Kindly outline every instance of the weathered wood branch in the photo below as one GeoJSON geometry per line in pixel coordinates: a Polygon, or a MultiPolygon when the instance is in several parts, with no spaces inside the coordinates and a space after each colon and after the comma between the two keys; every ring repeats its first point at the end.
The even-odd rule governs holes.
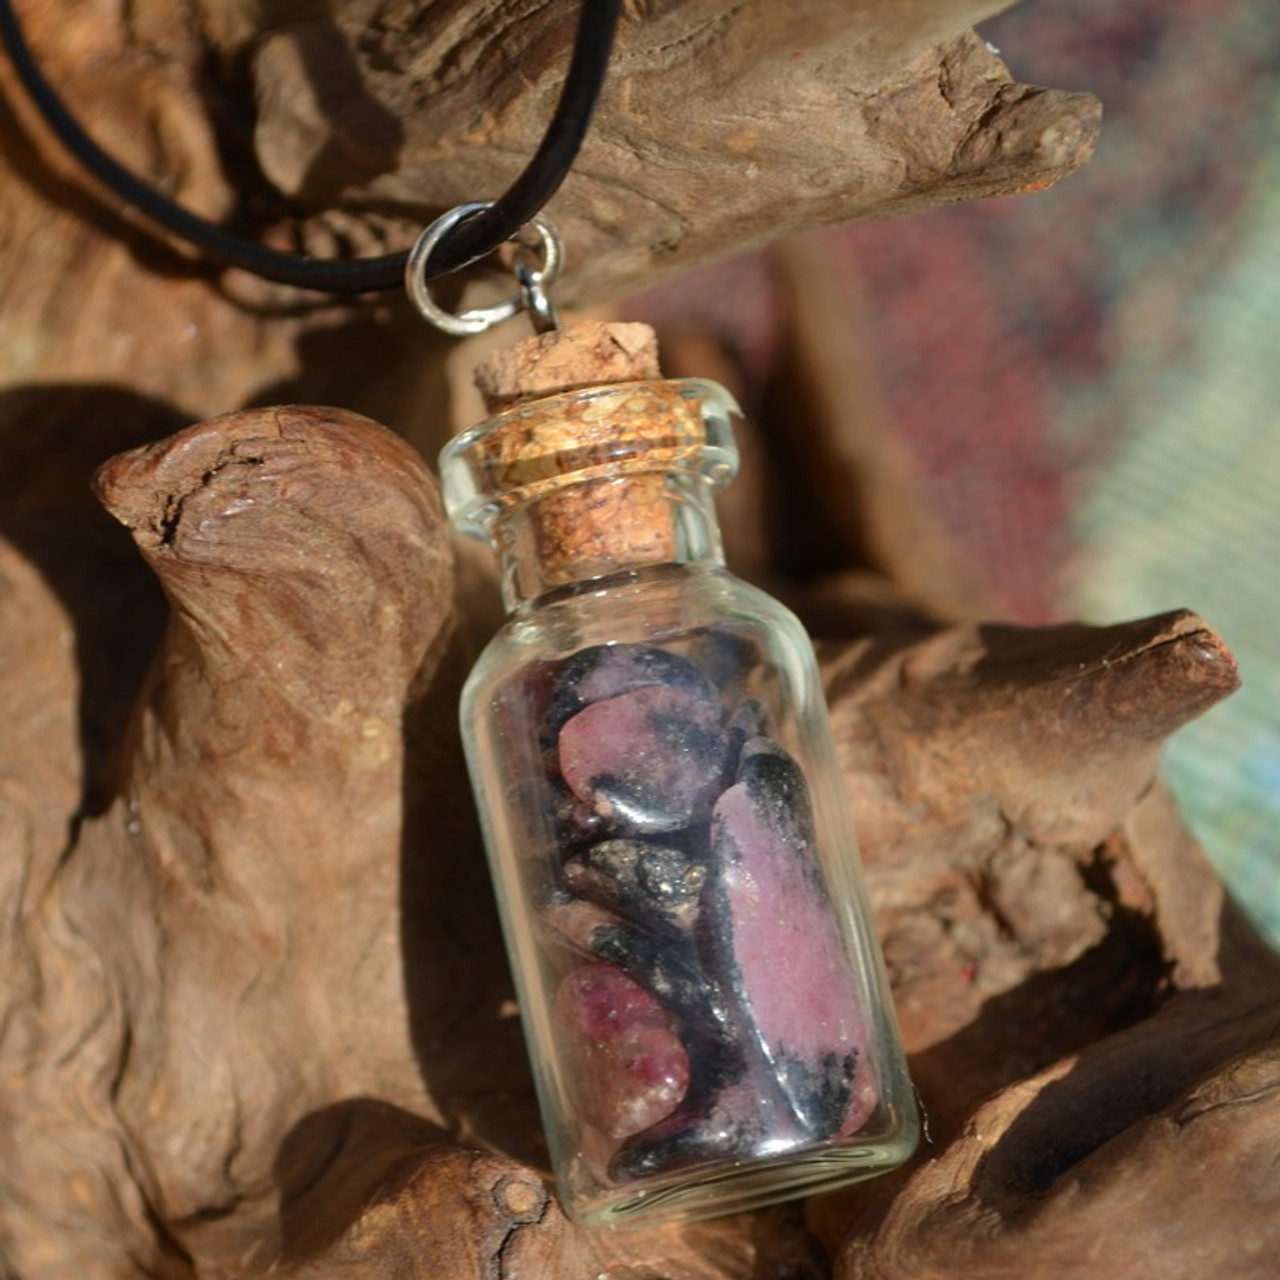
{"type": "MultiPolygon", "coordinates": [[[[612,76],[586,148],[552,210],[568,237],[572,265],[561,294],[567,303],[612,298],[699,263],[806,227],[907,213],[953,201],[1042,187],[1075,170],[1091,153],[1100,110],[1091,95],[1019,86],[969,25],[1005,7],[1003,0],[937,0],[907,8],[888,0],[851,8],[841,0],[807,0],[799,5],[687,0],[628,7],[612,76]]],[[[146,0],[115,25],[96,15],[28,13],[31,38],[51,80],[107,146],[167,190],[215,217],[269,202],[270,194],[251,162],[311,220],[291,230],[287,217],[260,233],[286,239],[294,232],[319,255],[405,244],[436,211],[503,190],[533,151],[557,94],[573,32],[573,6],[356,0],[339,6],[176,5],[170,0],[146,0]],[[245,75],[253,81],[255,112],[243,98],[245,75]],[[242,161],[228,172],[219,151],[242,161]]],[[[90,210],[73,165],[48,143],[17,94],[13,105],[40,148],[35,156],[14,135],[10,161],[80,217],[90,210]]],[[[0,287],[18,297],[29,279],[56,288],[72,266],[64,249],[52,260],[8,263],[0,287]]],[[[21,192],[9,192],[1,205],[20,224],[28,206],[21,192]]],[[[97,273],[96,254],[75,264],[78,285],[97,273]]],[[[118,203],[109,195],[101,201],[119,230],[118,203]]]]}
{"type": "MultiPolygon", "coordinates": [[[[100,491],[162,581],[173,611],[120,793],[54,854],[35,837],[45,802],[9,788],[10,974],[6,1003],[5,1105],[6,1249],[19,1274],[247,1275],[280,1264],[303,1274],[578,1275],[642,1264],[679,1277],[822,1272],[811,1240],[788,1211],[638,1235],[591,1235],[568,1226],[540,1188],[535,1120],[452,725],[460,656],[451,642],[450,563],[432,483],[410,450],[374,425],[338,412],[291,409],[234,414],[117,459],[101,474],[100,491]],[[458,1140],[507,1153],[483,1158],[456,1148],[458,1140]]],[[[1265,1090],[1277,964],[1221,930],[1222,893],[1150,785],[1159,738],[1234,686],[1231,660],[1203,623],[1180,616],[1103,631],[964,629],[838,645],[825,655],[831,699],[905,1031],[934,1142],[951,1144],[900,1190],[862,1191],[815,1207],[818,1232],[893,1275],[901,1257],[924,1269],[969,1221],[941,1208],[1001,1177],[1007,1204],[968,1254],[975,1275],[1016,1244],[1027,1276],[1047,1269],[1073,1231],[1099,1232],[1121,1249],[1130,1229],[1103,1193],[1044,1237],[1028,1219],[1028,1197],[1070,1175],[1073,1158],[1021,1173],[1043,1145],[1068,1141],[1059,1111],[1028,1107],[1077,1083],[1094,1106],[1092,1130],[1071,1113],[1070,1135],[1115,1184],[1151,1175],[1140,1201],[1150,1215],[1177,1149],[1127,1140],[1188,1089],[1226,1099],[1242,1080],[1265,1090]],[[994,1093],[1006,1164],[974,1163],[966,1117],[994,1093]],[[1132,1068],[1192,1036],[1161,1086],[1131,1096],[1132,1068]]],[[[31,641],[51,650],[65,619],[46,585],[14,565],[11,616],[44,619],[31,641]]],[[[65,712],[2,770],[61,765],[75,753],[65,712]]]]}
{"type": "MultiPolygon", "coordinates": [[[[612,75],[584,152],[551,210],[565,231],[573,258],[562,296],[576,302],[614,297],[714,257],[811,226],[908,213],[949,202],[1049,185],[1087,160],[1097,130],[1099,106],[1091,96],[1015,84],[996,55],[966,28],[1006,6],[1001,0],[937,0],[907,8],[888,0],[852,7],[840,0],[725,5],[722,0],[631,5],[622,26],[612,75]]],[[[357,0],[328,16],[305,11],[265,31],[249,53],[260,105],[254,144],[264,170],[280,189],[319,209],[376,210],[414,217],[503,190],[532,152],[553,102],[576,16],[568,8],[529,22],[534,5],[373,4],[357,0]]]]}

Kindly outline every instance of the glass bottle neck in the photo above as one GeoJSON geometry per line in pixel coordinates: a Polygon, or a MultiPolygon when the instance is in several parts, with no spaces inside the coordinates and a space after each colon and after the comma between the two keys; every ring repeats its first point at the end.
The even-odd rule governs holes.
{"type": "Polygon", "coordinates": [[[519,404],[455,438],[440,455],[445,506],[458,529],[488,539],[500,559],[504,600],[509,612],[521,609],[548,593],[645,567],[698,563],[715,566],[724,564],[712,495],[732,477],[738,465],[730,421],[738,408],[729,393],[715,383],[692,379],[612,383],[581,388],[519,404]]]}
{"type": "Polygon", "coordinates": [[[687,471],[653,471],[583,481],[506,508],[495,520],[491,533],[500,564],[503,601],[508,612],[522,611],[551,592],[644,567],[692,563],[723,566],[723,552],[713,498],[713,485],[703,473],[687,471]],[[577,535],[570,541],[561,536],[566,523],[572,525],[577,535]]]}

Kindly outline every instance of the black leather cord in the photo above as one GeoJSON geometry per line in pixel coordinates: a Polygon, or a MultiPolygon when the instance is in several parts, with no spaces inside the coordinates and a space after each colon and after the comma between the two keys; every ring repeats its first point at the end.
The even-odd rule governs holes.
{"type": "MultiPolygon", "coordinates": [[[[217,226],[167,199],[101,149],[67,110],[34,61],[9,0],[0,0],[0,35],[19,78],[36,107],[71,155],[100,183],[154,223],[218,261],[276,282],[324,292],[353,293],[401,288],[408,251],[368,259],[322,260],[272,250],[217,226]]],[[[575,47],[560,99],[537,152],[509,189],[487,209],[461,223],[439,243],[425,271],[433,279],[479,260],[513,236],[557,191],[577,155],[601,91],[609,61],[621,0],[582,0],[575,47]]]]}

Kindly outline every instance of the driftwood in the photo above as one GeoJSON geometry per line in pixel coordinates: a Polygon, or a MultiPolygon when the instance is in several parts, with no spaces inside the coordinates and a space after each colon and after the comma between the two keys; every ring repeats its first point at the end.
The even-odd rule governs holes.
{"type": "MultiPolygon", "coordinates": [[[[717,0],[628,5],[612,76],[585,151],[550,210],[565,232],[571,258],[559,296],[563,304],[613,298],[718,255],[822,223],[906,213],[953,201],[1049,185],[1087,160],[1098,127],[1099,105],[1090,95],[1020,86],[968,25],[1006,6],[998,0],[938,0],[907,6],[888,0],[852,9],[842,0],[726,5],[717,0]]],[[[87,9],[55,13],[27,4],[29,36],[50,78],[101,142],[153,182],[211,217],[233,216],[262,239],[324,255],[406,246],[430,214],[502,190],[530,154],[559,87],[576,6],[441,0],[372,0],[269,6],[141,0],[118,25],[87,9]]],[[[94,193],[46,136],[19,93],[5,93],[13,118],[0,121],[7,163],[19,180],[0,187],[0,222],[23,251],[0,258],[0,356],[8,379],[117,379],[204,418],[242,403],[308,396],[397,420],[433,389],[422,339],[397,304],[284,316],[281,310],[312,298],[232,274],[226,282],[241,308],[194,280],[190,254],[176,261],[107,196],[94,193]]]]}
{"type": "MultiPolygon", "coordinates": [[[[639,1235],[585,1234],[564,1223],[538,1180],[536,1123],[452,724],[461,657],[453,640],[449,553],[432,484],[411,450],[374,424],[334,410],[254,410],[190,429],[110,463],[97,484],[161,580],[174,609],[123,772],[114,801],[77,817],[72,843],[34,841],[50,776],[76,752],[66,612],[24,559],[9,553],[5,629],[68,670],[20,703],[5,765],[10,894],[5,1177],[9,1263],[21,1274],[250,1274],[278,1261],[306,1274],[585,1275],[636,1265],[679,1276],[823,1273],[813,1239],[789,1210],[639,1235]]],[[[831,644],[823,653],[831,701],[907,1042],[936,1154],[911,1177],[811,1205],[810,1224],[856,1274],[946,1274],[962,1246],[968,1275],[995,1274],[1015,1256],[1022,1275],[1059,1275],[1088,1233],[1092,1258],[1119,1258],[1125,1275],[1167,1274],[1171,1259],[1158,1238],[1175,1224],[1243,1275],[1255,1256],[1219,1225],[1248,1209],[1259,1249],[1275,1249],[1262,1162],[1275,1098],[1276,961],[1240,932],[1217,884],[1151,780],[1159,738],[1234,686],[1231,659],[1202,623],[1184,615],[1109,629],[957,628],[831,644]],[[1177,1190],[1201,1179],[1209,1133],[1220,1145],[1211,1166],[1239,1178],[1192,1221],[1177,1190]]],[[[139,611],[115,599],[86,608],[80,582],[79,643],[92,653],[146,639],[139,611]]],[[[135,599],[146,594],[144,570],[115,560],[110,581],[135,599]]],[[[90,584],[114,546],[75,543],[76,561],[90,584]]],[[[31,538],[48,579],[59,580],[50,544],[31,538]]],[[[40,525],[17,521],[19,546],[40,525]]]]}
{"type": "MultiPolygon", "coordinates": [[[[620,38],[613,76],[587,146],[553,211],[565,228],[579,268],[564,290],[566,299],[610,297],[739,247],[809,226],[918,211],[941,203],[1050,184],[1079,166],[1091,152],[1099,111],[1090,95],[1035,89],[1013,83],[996,55],[966,27],[1008,6],[1000,0],[936,0],[910,8],[888,0],[852,7],[838,0],[727,6],[719,0],[653,0],[635,5],[620,38]],[[671,129],[671,103],[698,103],[671,129]]],[[[331,18],[307,11],[271,29],[249,58],[261,108],[254,140],[262,166],[279,188],[314,208],[420,213],[503,188],[535,146],[554,97],[547,61],[561,57],[575,18],[569,5],[540,23],[526,21],[535,4],[380,4],[349,0],[331,18]]]]}
{"type": "MultiPolygon", "coordinates": [[[[929,1138],[904,1173],[802,1206],[641,1234],[587,1234],[566,1223],[545,1188],[529,1079],[456,738],[454,708],[487,585],[456,570],[432,478],[404,440],[346,410],[249,408],[181,431],[221,407],[321,396],[375,413],[427,448],[448,430],[441,364],[394,303],[278,315],[285,293],[228,278],[225,293],[184,275],[80,192],[24,115],[0,121],[12,181],[0,186],[0,297],[0,948],[0,1272],[21,1277],[523,1277],[998,1276],[1268,1277],[1280,1256],[1276,1181],[1280,965],[1245,929],[1154,778],[1160,740],[1235,687],[1234,664],[1208,626],[1185,614],[1112,628],[1021,629],[945,621],[980,614],[867,410],[820,342],[839,317],[796,251],[782,266],[797,286],[787,369],[819,378],[809,415],[823,465],[771,481],[760,463],[783,439],[767,416],[750,432],[730,551],[786,592],[818,633],[837,734],[929,1138]],[[780,505],[807,518],[782,551],[755,519],[780,505]],[[796,546],[827,546],[829,577],[796,574],[796,546]],[[903,498],[848,504],[848,487],[903,498]]],[[[791,5],[783,32],[764,3],[732,8],[636,5],[599,129],[559,212],[579,256],[576,296],[605,296],[768,233],[1033,184],[1067,172],[1087,152],[1091,102],[1014,87],[965,25],[980,6],[877,6],[791,5]],[[783,75],[776,52],[783,37],[807,53],[783,75]],[[803,181],[857,160],[859,180],[803,181]],[[687,103],[676,156],[667,103],[687,103]],[[848,135],[805,125],[848,113],[848,135]]],[[[202,15],[148,0],[119,29],[88,13],[31,15],[42,58],[106,141],[189,199],[219,213],[238,205],[212,136],[234,155],[236,105],[255,76],[263,101],[254,141],[264,169],[313,217],[276,228],[318,248],[338,234],[369,248],[427,210],[499,185],[526,153],[564,53],[569,10],[518,23],[531,4],[290,7],[269,33],[259,10],[211,4],[202,15]]],[[[671,372],[705,371],[723,357],[684,345],[671,372]]]]}

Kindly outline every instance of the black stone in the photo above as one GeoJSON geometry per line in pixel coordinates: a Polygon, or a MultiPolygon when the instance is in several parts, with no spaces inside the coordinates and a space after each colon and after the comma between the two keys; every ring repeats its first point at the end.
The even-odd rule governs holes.
{"type": "Polygon", "coordinates": [[[697,632],[692,657],[697,666],[716,686],[731,703],[743,696],[746,690],[744,681],[748,674],[758,670],[761,664],[761,656],[758,644],[721,625],[697,632]]]}
{"type": "Polygon", "coordinates": [[[814,837],[814,819],[807,784],[799,764],[778,743],[766,737],[758,736],[749,739],[744,743],[738,759],[737,780],[745,787],[753,807],[762,819],[774,827],[789,846],[799,851],[811,848],[814,837]]]}
{"type": "Polygon", "coordinates": [[[706,867],[681,849],[633,839],[619,838],[597,843],[564,864],[564,881],[568,888],[616,910],[624,916],[653,927],[665,927],[683,931],[692,928],[697,918],[701,893],[706,877],[706,867]]]}
{"type": "Polygon", "coordinates": [[[546,724],[552,742],[566,722],[588,705],[647,686],[659,685],[682,690],[700,699],[718,704],[718,695],[712,682],[685,658],[656,646],[633,644],[612,644],[587,647],[572,655],[559,668],[551,692],[546,724]]]}

